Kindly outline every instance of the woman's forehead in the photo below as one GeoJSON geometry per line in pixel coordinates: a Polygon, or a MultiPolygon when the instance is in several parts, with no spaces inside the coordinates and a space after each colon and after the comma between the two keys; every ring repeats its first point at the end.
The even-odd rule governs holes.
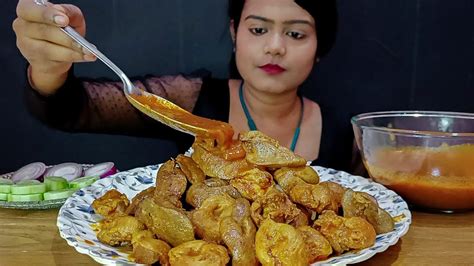
{"type": "Polygon", "coordinates": [[[271,19],[277,21],[283,20],[300,19],[306,19],[314,22],[313,17],[304,9],[300,6],[293,0],[245,0],[244,8],[242,12],[242,19],[244,19],[250,15],[254,15],[263,16],[271,19]]]}

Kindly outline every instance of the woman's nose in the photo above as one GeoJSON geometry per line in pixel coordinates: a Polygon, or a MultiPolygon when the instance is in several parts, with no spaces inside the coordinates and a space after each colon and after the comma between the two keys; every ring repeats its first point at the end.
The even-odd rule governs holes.
{"type": "Polygon", "coordinates": [[[286,52],[286,48],[285,43],[283,37],[278,34],[273,34],[268,40],[264,48],[264,53],[274,55],[272,56],[278,55],[283,56],[286,52]]]}

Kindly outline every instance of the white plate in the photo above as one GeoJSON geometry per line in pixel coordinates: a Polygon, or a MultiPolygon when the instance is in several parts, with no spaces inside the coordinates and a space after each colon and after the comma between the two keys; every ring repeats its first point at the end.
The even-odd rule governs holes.
{"type": "MultiPolygon", "coordinates": [[[[130,199],[143,190],[154,185],[156,173],[159,167],[158,165],[152,165],[118,173],[110,177],[99,180],[92,185],[77,192],[64,203],[59,212],[57,223],[61,236],[80,253],[88,255],[99,263],[111,265],[124,264],[134,264],[128,260],[128,254],[121,252],[115,248],[99,242],[91,225],[97,222],[99,218],[92,210],[91,205],[93,201],[104,194],[109,190],[114,188],[123,193],[130,199]]],[[[368,179],[343,172],[321,167],[315,167],[320,176],[321,181],[333,181],[356,191],[364,191],[374,196],[381,207],[390,213],[394,217],[402,217],[395,225],[395,229],[391,232],[377,236],[376,242],[372,247],[356,252],[348,253],[319,262],[313,265],[326,264],[344,264],[361,262],[368,259],[377,253],[385,251],[390,246],[395,244],[408,230],[411,223],[411,214],[406,203],[399,195],[383,186],[368,179]]]]}

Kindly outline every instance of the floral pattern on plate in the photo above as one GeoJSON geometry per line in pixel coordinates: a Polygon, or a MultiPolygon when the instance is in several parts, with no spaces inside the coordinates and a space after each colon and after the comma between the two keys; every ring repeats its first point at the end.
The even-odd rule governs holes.
{"type": "MultiPolygon", "coordinates": [[[[83,188],[67,199],[59,211],[57,223],[61,236],[80,253],[88,255],[100,264],[112,265],[135,264],[129,260],[127,253],[122,252],[118,249],[99,242],[94,231],[94,224],[100,220],[99,216],[95,214],[91,207],[93,201],[111,189],[116,189],[126,195],[130,200],[141,191],[153,185],[159,165],[152,165],[118,173],[110,177],[99,180],[89,187],[83,188]]],[[[398,217],[394,231],[377,236],[375,244],[371,247],[355,252],[350,252],[318,262],[312,265],[329,264],[336,264],[341,265],[360,262],[368,259],[377,253],[382,252],[395,243],[407,232],[411,223],[411,214],[405,201],[397,194],[381,185],[363,177],[351,175],[344,172],[322,167],[315,167],[320,176],[321,181],[332,181],[354,190],[367,192],[376,198],[380,206],[390,213],[392,217],[398,217]]]]}

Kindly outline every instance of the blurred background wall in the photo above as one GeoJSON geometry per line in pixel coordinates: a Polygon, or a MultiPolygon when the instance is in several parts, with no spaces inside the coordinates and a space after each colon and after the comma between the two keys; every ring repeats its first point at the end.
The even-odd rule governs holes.
{"type": "MultiPolygon", "coordinates": [[[[334,113],[333,118],[341,122],[336,134],[343,141],[351,143],[353,137],[349,120],[354,114],[370,111],[408,109],[474,112],[474,15],[474,0],[339,0],[340,27],[336,45],[329,55],[321,61],[302,88],[305,95],[311,99],[331,102],[322,111],[334,113]]],[[[144,0],[136,1],[114,0],[88,1],[75,0],[70,2],[82,8],[87,20],[87,38],[96,45],[129,75],[189,73],[199,68],[207,68],[216,77],[226,78],[228,61],[231,50],[226,13],[227,0],[215,0],[188,1],[182,0],[144,0]]],[[[1,86],[0,109],[1,119],[0,142],[0,174],[15,170],[28,163],[38,161],[53,164],[69,161],[82,163],[115,162],[120,170],[161,162],[176,152],[171,144],[165,141],[124,136],[61,132],[44,126],[29,115],[24,106],[22,89],[25,83],[25,63],[15,45],[15,37],[10,25],[15,17],[16,0],[3,0],[0,12],[0,70],[1,86]]],[[[80,76],[116,78],[101,62],[81,64],[76,67],[76,73],[80,76]]]]}

